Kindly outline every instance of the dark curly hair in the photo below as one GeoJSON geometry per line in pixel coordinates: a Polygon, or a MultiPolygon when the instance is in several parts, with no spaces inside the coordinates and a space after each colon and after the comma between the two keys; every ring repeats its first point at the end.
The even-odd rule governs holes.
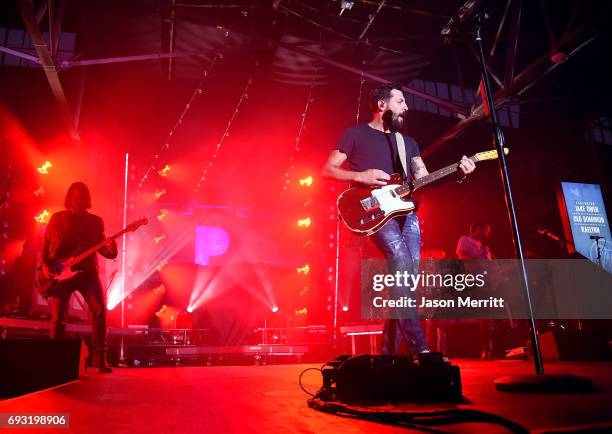
{"type": "Polygon", "coordinates": [[[487,221],[475,221],[471,224],[470,229],[470,234],[472,234],[477,231],[477,230],[486,228],[488,225],[490,228],[491,224],[491,223],[487,221]]]}
{"type": "Polygon", "coordinates": [[[384,100],[386,103],[391,97],[391,91],[395,89],[396,90],[402,91],[402,85],[397,83],[389,83],[385,84],[382,84],[370,90],[369,95],[369,104],[372,110],[375,110],[377,106],[379,100],[384,100]]]}

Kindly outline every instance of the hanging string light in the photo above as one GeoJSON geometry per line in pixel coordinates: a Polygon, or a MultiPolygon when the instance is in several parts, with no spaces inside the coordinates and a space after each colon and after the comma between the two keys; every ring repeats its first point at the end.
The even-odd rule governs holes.
{"type": "MultiPolygon", "coordinates": [[[[144,182],[148,178],[152,171],[156,171],[157,164],[162,152],[167,151],[170,147],[171,141],[178,128],[183,122],[184,119],[191,108],[195,99],[203,93],[203,85],[215,65],[219,59],[222,59],[222,55],[218,53],[215,55],[210,64],[203,72],[200,80],[196,86],[190,98],[172,129],[168,133],[167,139],[154,156],[154,160],[151,166],[147,170],[138,184],[138,191],[140,191],[144,182]]],[[[169,166],[165,165],[161,172],[167,174],[167,171],[164,172],[167,166],[169,172],[169,166]]]]}
{"type": "Polygon", "coordinates": [[[357,100],[356,117],[356,125],[360,124],[359,123],[361,102],[363,90],[363,86],[365,82],[364,75],[365,61],[366,60],[362,61],[362,65],[360,79],[359,91],[357,100]]]}
{"type": "Polygon", "coordinates": [[[7,175],[3,184],[0,188],[0,277],[4,277],[7,273],[7,265],[8,261],[6,255],[7,251],[3,246],[8,242],[10,235],[8,213],[2,211],[7,210],[11,207],[11,195],[10,191],[13,183],[12,165],[8,164],[5,173],[7,175]]]}
{"type": "Polygon", "coordinates": [[[235,109],[232,115],[227,124],[226,128],[219,141],[216,145],[215,149],[211,158],[203,170],[200,178],[197,183],[195,191],[198,192],[203,184],[210,169],[214,163],[223,144],[225,140],[225,138],[229,136],[230,129],[237,115],[244,100],[248,99],[248,91],[253,82],[253,78],[249,78],[241,96],[235,109]]]}
{"type": "MultiPolygon", "coordinates": [[[[299,128],[296,136],[294,149],[289,159],[290,166],[284,175],[285,178],[281,196],[285,193],[290,183],[290,178],[291,172],[294,168],[294,162],[296,155],[300,152],[301,148],[301,142],[306,121],[310,106],[314,99],[312,96],[315,85],[314,80],[309,86],[308,94],[305,106],[301,116],[299,128]]],[[[317,75],[318,69],[315,73],[315,77],[317,75]]]]}

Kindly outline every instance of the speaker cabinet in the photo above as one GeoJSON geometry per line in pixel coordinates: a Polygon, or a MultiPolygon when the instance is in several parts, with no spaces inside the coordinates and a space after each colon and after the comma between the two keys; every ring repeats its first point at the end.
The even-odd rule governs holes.
{"type": "Polygon", "coordinates": [[[13,397],[76,380],[79,376],[84,374],[85,367],[86,349],[81,340],[69,339],[58,340],[44,339],[6,339],[0,341],[0,397],[13,397]]]}

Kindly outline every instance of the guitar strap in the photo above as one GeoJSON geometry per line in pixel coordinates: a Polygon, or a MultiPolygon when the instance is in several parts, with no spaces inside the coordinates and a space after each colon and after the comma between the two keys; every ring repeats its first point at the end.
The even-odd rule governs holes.
{"type": "Polygon", "coordinates": [[[405,142],[403,136],[400,132],[395,132],[395,134],[397,145],[398,152],[403,170],[404,170],[404,178],[408,180],[408,174],[406,156],[406,151],[405,142]]]}

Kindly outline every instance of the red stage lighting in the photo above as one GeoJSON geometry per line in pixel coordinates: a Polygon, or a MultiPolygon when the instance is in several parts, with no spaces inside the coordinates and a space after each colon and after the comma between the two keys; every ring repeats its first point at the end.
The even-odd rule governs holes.
{"type": "Polygon", "coordinates": [[[297,268],[297,272],[300,274],[304,274],[305,275],[309,273],[310,269],[310,268],[309,264],[306,264],[302,266],[297,268]]]}
{"type": "Polygon", "coordinates": [[[155,198],[158,199],[162,196],[166,194],[167,192],[166,190],[162,188],[163,189],[158,189],[154,194],[155,198]]]}
{"type": "Polygon", "coordinates": [[[300,186],[309,187],[313,184],[313,178],[312,176],[308,176],[308,177],[300,179],[299,182],[300,186]]]}
{"type": "Polygon", "coordinates": [[[165,294],[166,290],[166,288],[164,284],[161,284],[151,290],[157,295],[161,295],[165,294]]]}
{"type": "Polygon", "coordinates": [[[41,186],[37,188],[33,193],[35,197],[44,197],[46,193],[46,191],[44,187],[41,186]]]}
{"type": "Polygon", "coordinates": [[[306,228],[311,226],[312,222],[311,218],[309,217],[305,217],[307,218],[299,219],[297,222],[297,226],[302,228],[306,228]]]}
{"type": "Polygon", "coordinates": [[[167,177],[171,169],[171,167],[167,164],[166,164],[163,169],[159,170],[158,173],[161,177],[167,177]]]}
{"type": "Polygon", "coordinates": [[[49,171],[49,169],[53,167],[52,163],[48,161],[45,161],[43,165],[37,168],[38,173],[42,174],[43,175],[47,175],[49,171]]]}
{"type": "Polygon", "coordinates": [[[50,218],[50,213],[46,210],[44,210],[34,218],[38,223],[44,224],[48,223],[50,218]]]}
{"type": "Polygon", "coordinates": [[[157,215],[157,219],[160,221],[162,221],[166,219],[169,214],[169,212],[168,210],[164,208],[165,209],[161,209],[159,214],[157,215]]]}
{"type": "Polygon", "coordinates": [[[156,266],[156,270],[159,272],[161,272],[165,267],[168,263],[168,260],[164,259],[156,266]]]}

